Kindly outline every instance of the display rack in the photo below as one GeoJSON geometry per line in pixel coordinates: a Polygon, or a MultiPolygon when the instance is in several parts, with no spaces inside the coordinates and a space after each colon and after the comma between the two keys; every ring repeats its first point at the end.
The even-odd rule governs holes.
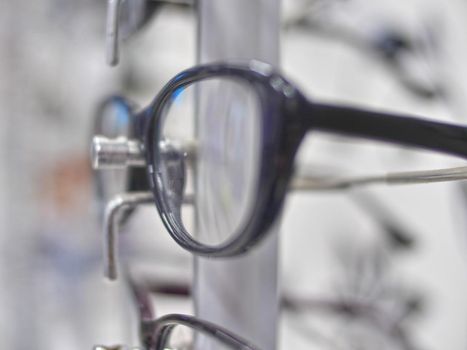
{"type": "MultiPolygon", "coordinates": [[[[246,256],[229,259],[219,259],[195,258],[194,284],[195,288],[195,308],[197,316],[223,326],[251,341],[261,348],[274,350],[277,346],[278,294],[278,231],[276,227],[268,239],[246,256]]],[[[234,1],[200,0],[198,4],[198,63],[204,63],[225,60],[246,60],[257,59],[277,66],[279,57],[279,30],[280,0],[238,0],[234,1]]]]}

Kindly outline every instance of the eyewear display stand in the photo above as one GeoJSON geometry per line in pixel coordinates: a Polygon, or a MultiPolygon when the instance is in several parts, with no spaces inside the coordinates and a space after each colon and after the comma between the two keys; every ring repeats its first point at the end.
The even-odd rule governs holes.
{"type": "MultiPolygon", "coordinates": [[[[278,293],[278,232],[272,232],[265,241],[246,255],[237,258],[219,259],[195,258],[194,287],[195,311],[197,316],[223,326],[251,341],[262,349],[277,349],[278,293]]],[[[248,60],[257,59],[277,66],[279,55],[279,22],[280,0],[199,0],[198,5],[198,63],[231,60],[248,60]]]]}

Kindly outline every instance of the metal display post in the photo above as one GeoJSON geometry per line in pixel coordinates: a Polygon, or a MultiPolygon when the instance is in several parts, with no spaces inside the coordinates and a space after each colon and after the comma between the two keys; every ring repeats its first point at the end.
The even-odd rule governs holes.
{"type": "MultiPolygon", "coordinates": [[[[195,309],[197,316],[217,323],[244,337],[263,349],[274,350],[277,346],[277,325],[279,305],[278,292],[278,236],[277,229],[273,229],[268,238],[249,254],[238,258],[226,259],[217,259],[195,258],[195,274],[194,279],[195,309]]],[[[279,22],[280,0],[198,0],[199,21],[198,26],[198,63],[228,60],[246,60],[257,59],[277,66],[279,55],[279,22]]]]}

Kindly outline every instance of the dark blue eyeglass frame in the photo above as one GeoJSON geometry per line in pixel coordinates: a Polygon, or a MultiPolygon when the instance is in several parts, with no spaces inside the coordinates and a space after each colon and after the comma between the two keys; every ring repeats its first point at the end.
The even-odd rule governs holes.
{"type": "Polygon", "coordinates": [[[439,152],[467,159],[467,128],[463,126],[431,121],[400,114],[384,113],[351,107],[317,103],[310,101],[292,84],[268,65],[257,61],[245,65],[224,63],[198,66],[184,71],[168,82],[148,108],[141,112],[135,119],[135,136],[143,141],[146,160],[146,169],[150,186],[154,196],[156,206],[167,230],[177,243],[193,253],[214,257],[226,257],[245,253],[259,242],[266,234],[281,210],[293,171],[294,157],[307,132],[317,131],[385,142],[439,152]],[[181,223],[180,212],[168,203],[166,193],[158,166],[164,160],[158,146],[161,140],[162,119],[163,111],[172,102],[172,97],[191,84],[210,78],[220,78],[233,79],[250,85],[257,94],[261,108],[261,144],[259,171],[259,179],[253,207],[248,219],[231,240],[217,246],[211,246],[199,243],[185,229],[181,223]]]}
{"type": "Polygon", "coordinates": [[[138,317],[139,336],[142,344],[147,350],[162,350],[166,349],[172,332],[177,326],[184,326],[198,333],[208,336],[211,340],[221,344],[231,349],[246,350],[260,350],[256,346],[230,331],[213,323],[198,318],[193,316],[181,314],[169,314],[156,318],[155,312],[151,302],[151,294],[149,290],[143,286],[138,285],[129,275],[128,280],[131,295],[136,305],[136,309],[138,317]]]}
{"type": "MultiPolygon", "coordinates": [[[[166,350],[170,344],[171,336],[174,329],[181,326],[196,333],[194,341],[197,335],[202,335],[209,339],[207,343],[222,345],[222,348],[234,350],[260,350],[257,346],[228,330],[222,327],[194,316],[181,314],[168,314],[157,318],[151,300],[151,291],[143,285],[137,284],[130,275],[126,280],[128,284],[130,295],[135,305],[138,322],[137,326],[139,335],[139,340],[144,349],[149,350],[166,350]]],[[[122,346],[115,346],[111,347],[99,345],[94,347],[94,350],[126,349],[128,347],[122,346]]],[[[176,287],[178,293],[178,288],[176,287]]]]}

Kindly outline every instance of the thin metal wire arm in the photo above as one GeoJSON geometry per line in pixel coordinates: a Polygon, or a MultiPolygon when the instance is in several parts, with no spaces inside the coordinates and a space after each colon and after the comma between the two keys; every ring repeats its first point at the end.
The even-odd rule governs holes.
{"type": "Polygon", "coordinates": [[[291,189],[297,191],[320,190],[341,190],[356,187],[377,184],[391,184],[391,185],[432,183],[465,180],[467,180],[467,167],[450,168],[433,170],[428,170],[404,172],[398,172],[376,175],[357,177],[344,177],[338,178],[322,177],[318,177],[302,175],[297,176],[292,180],[291,189]]]}

